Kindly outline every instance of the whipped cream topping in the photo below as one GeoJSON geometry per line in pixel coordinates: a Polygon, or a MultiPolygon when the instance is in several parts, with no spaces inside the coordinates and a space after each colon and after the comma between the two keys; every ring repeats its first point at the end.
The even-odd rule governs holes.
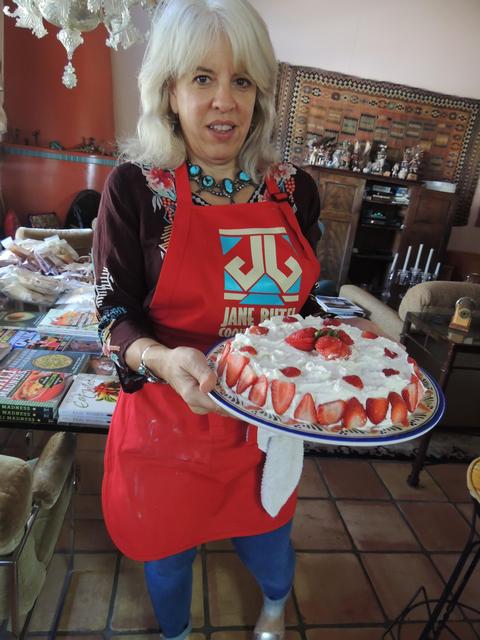
{"type": "MultiPolygon", "coordinates": [[[[259,335],[247,329],[245,333],[236,335],[232,341],[231,353],[239,352],[248,357],[250,366],[257,376],[264,375],[270,383],[274,380],[295,383],[295,395],[290,405],[283,415],[293,419],[296,407],[306,392],[311,394],[316,406],[338,400],[346,401],[353,397],[357,398],[364,407],[368,398],[388,398],[389,393],[393,391],[401,395],[404,388],[410,383],[414,368],[413,364],[407,360],[408,356],[403,346],[389,339],[380,336],[374,339],[362,337],[362,329],[343,323],[337,326],[325,325],[322,318],[310,316],[304,319],[298,314],[295,322],[284,322],[282,316],[275,316],[259,324],[268,329],[268,333],[259,335]],[[286,337],[294,332],[308,327],[312,327],[319,330],[324,329],[343,330],[353,341],[350,357],[343,359],[327,359],[315,350],[306,352],[292,346],[285,341],[286,337]],[[360,389],[343,380],[343,376],[359,375],[364,387],[360,389]],[[281,371],[288,367],[297,367],[302,374],[294,377],[285,376],[281,371]],[[245,347],[252,347],[258,352],[254,356],[240,350],[245,347]],[[399,372],[386,377],[383,369],[393,369],[399,372]],[[388,357],[385,353],[385,348],[398,355],[394,358],[388,357]]],[[[368,420],[362,430],[369,431],[373,426],[377,428],[391,424],[389,407],[385,420],[378,425],[374,425],[368,420]]],[[[274,412],[269,383],[269,390],[264,409],[274,412]]],[[[248,400],[250,387],[239,395],[248,400]]],[[[226,386],[224,371],[222,383],[226,386]]]]}

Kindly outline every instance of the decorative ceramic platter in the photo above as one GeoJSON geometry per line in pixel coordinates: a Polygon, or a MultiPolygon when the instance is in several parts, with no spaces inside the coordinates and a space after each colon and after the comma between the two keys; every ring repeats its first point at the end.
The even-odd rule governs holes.
{"type": "MultiPolygon", "coordinates": [[[[434,428],[443,416],[445,409],[445,401],[443,393],[436,381],[427,372],[421,371],[420,376],[425,389],[424,397],[414,413],[410,415],[408,427],[393,425],[382,427],[374,427],[367,431],[359,429],[346,429],[338,425],[331,428],[314,423],[305,423],[282,417],[270,411],[255,407],[248,400],[236,395],[233,390],[219,382],[209,395],[218,404],[230,414],[251,424],[314,442],[336,445],[370,446],[374,444],[394,444],[417,438],[434,428]]],[[[226,341],[222,341],[210,350],[206,355],[210,367],[215,371],[215,365],[226,341]]]]}

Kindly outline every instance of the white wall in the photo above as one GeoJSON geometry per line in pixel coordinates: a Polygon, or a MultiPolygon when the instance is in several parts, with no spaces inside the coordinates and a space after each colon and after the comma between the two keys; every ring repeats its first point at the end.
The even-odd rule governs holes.
{"type": "MultiPolygon", "coordinates": [[[[480,0],[336,0],[250,0],[268,24],[275,49],[279,60],[293,64],[318,67],[362,77],[393,82],[444,93],[480,99],[480,74],[478,70],[480,59],[480,0]]],[[[135,45],[125,52],[114,53],[112,60],[114,77],[115,121],[118,136],[134,132],[138,108],[136,78],[143,53],[143,45],[135,45]]],[[[480,253],[480,227],[473,226],[480,207],[480,182],[473,203],[468,226],[453,228],[449,249],[480,253]]],[[[137,25],[145,30],[149,27],[146,13],[137,10],[137,25]]]]}

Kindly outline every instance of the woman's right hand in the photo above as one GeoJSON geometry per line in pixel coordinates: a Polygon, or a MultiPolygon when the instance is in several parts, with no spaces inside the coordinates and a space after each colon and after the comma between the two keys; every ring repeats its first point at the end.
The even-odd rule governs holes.
{"type": "Polygon", "coordinates": [[[199,350],[188,347],[177,347],[168,350],[160,355],[162,362],[155,366],[155,349],[152,349],[151,362],[154,371],[159,371],[161,376],[182,398],[193,412],[197,414],[204,414],[214,412],[223,415],[228,415],[206,394],[215,387],[217,379],[215,374],[208,365],[205,355],[199,350]]]}

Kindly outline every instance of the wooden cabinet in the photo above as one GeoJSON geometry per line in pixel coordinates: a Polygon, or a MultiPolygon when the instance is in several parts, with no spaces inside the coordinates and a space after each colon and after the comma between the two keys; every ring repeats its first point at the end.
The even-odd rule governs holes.
{"type": "Polygon", "coordinates": [[[430,248],[434,249],[430,269],[434,268],[438,261],[443,261],[453,219],[455,199],[454,194],[429,190],[419,183],[369,174],[361,174],[306,165],[305,170],[314,178],[319,191],[321,202],[320,221],[324,230],[317,252],[321,267],[321,278],[333,280],[338,288],[346,282],[362,285],[376,295],[381,291],[395,252],[399,254],[397,268],[402,266],[409,245],[413,246],[409,265],[411,268],[420,244],[424,245],[420,268],[424,266],[430,248]],[[374,195],[383,191],[388,195],[374,195]]]}
{"type": "Polygon", "coordinates": [[[321,268],[321,279],[333,280],[338,288],[347,281],[350,259],[358,223],[365,185],[365,180],[347,172],[337,171],[330,171],[317,167],[310,166],[305,168],[315,180],[320,194],[321,206],[320,222],[322,223],[323,235],[317,247],[317,255],[319,259],[321,268]]]}
{"type": "Polygon", "coordinates": [[[425,247],[434,249],[432,260],[433,268],[438,261],[443,262],[453,220],[455,204],[455,194],[430,190],[422,186],[415,191],[405,219],[405,228],[399,243],[400,255],[405,255],[408,245],[417,246],[423,242],[425,247]]]}

